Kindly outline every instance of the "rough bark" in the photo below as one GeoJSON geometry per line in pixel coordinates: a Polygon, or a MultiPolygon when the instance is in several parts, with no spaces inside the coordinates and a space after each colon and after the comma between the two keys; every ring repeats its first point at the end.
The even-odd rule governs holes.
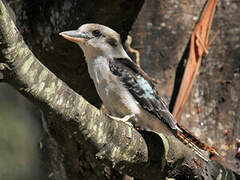
{"type": "MultiPolygon", "coordinates": [[[[204,57],[191,94],[182,117],[181,123],[198,137],[209,145],[214,145],[222,157],[221,161],[228,167],[240,173],[240,161],[236,157],[237,148],[236,139],[240,139],[240,122],[239,109],[240,103],[239,99],[240,93],[239,89],[240,87],[239,58],[240,60],[239,49],[240,21],[238,21],[240,15],[239,13],[240,1],[229,0],[231,1],[218,1],[216,12],[214,16],[212,29],[211,38],[218,29],[220,33],[209,49],[209,55],[204,57]]],[[[146,1],[130,33],[133,38],[133,45],[140,53],[141,64],[145,71],[161,82],[159,85],[159,93],[164,97],[170,101],[170,109],[172,109],[176,89],[183,72],[187,59],[184,52],[196,22],[206,1],[192,0],[171,1],[157,0],[155,1],[146,1]]]]}
{"type": "MultiPolygon", "coordinates": [[[[78,79],[72,77],[78,86],[74,86],[70,80],[64,76],[70,71],[60,72],[55,70],[56,74],[66,81],[68,85],[58,78],[41,64],[28,48],[22,39],[1,3],[0,23],[1,53],[1,71],[3,72],[5,80],[33,102],[43,109],[48,118],[42,118],[46,132],[46,139],[49,153],[54,156],[51,160],[51,165],[56,179],[78,179],[82,178],[95,179],[114,178],[114,173],[108,174],[109,170],[105,169],[105,175],[94,174],[102,171],[94,171],[98,168],[102,168],[104,163],[115,169],[139,178],[162,178],[167,175],[170,177],[183,177],[198,178],[206,177],[213,178],[228,178],[235,176],[231,171],[225,169],[219,164],[215,162],[206,163],[200,159],[201,165],[196,167],[195,160],[200,160],[192,151],[173,137],[161,134],[160,136],[149,132],[142,132],[143,137],[135,130],[124,123],[113,121],[107,118],[98,110],[89,104],[78,94],[73,89],[77,91],[86,85],[86,81],[78,77],[78,79]],[[88,167],[88,173],[93,172],[93,174],[84,174],[84,168],[88,167]],[[139,173],[142,168],[148,171],[139,173]],[[90,164],[82,164],[88,162],[90,164]]],[[[97,105],[99,100],[93,99],[97,105]]],[[[49,57],[49,60],[54,57],[54,55],[49,57]]],[[[129,29],[125,30],[125,35],[129,29]]],[[[46,37],[43,34],[42,38],[46,37]]]]}

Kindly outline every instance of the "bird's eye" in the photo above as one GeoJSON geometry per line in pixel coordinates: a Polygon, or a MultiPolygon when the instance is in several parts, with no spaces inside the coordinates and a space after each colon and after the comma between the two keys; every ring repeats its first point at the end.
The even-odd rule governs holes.
{"type": "Polygon", "coordinates": [[[106,40],[108,44],[109,44],[113,47],[117,47],[117,40],[113,38],[109,38],[106,40]]]}
{"type": "Polygon", "coordinates": [[[96,29],[97,30],[93,30],[92,33],[95,37],[100,37],[102,35],[100,31],[96,29]]]}

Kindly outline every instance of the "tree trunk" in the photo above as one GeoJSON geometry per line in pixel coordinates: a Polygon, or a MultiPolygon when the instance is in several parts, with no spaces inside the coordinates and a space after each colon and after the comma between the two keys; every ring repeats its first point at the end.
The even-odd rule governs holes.
{"type": "MultiPolygon", "coordinates": [[[[240,102],[239,95],[240,97],[240,52],[239,54],[240,43],[239,39],[240,33],[240,15],[239,10],[240,6],[240,2],[234,1],[218,1],[216,12],[213,21],[212,33],[210,35],[210,39],[217,30],[221,30],[219,34],[209,50],[209,55],[204,57],[192,91],[181,120],[181,123],[198,137],[209,145],[215,146],[222,158],[222,162],[228,167],[240,172],[240,161],[236,157],[237,147],[236,140],[240,138],[240,120],[239,116],[240,102]]],[[[155,78],[160,80],[159,91],[162,96],[171,100],[170,109],[174,101],[172,97],[176,94],[173,93],[174,81],[178,81],[179,77],[183,72],[182,64],[186,64],[186,59],[182,60],[183,53],[188,44],[190,36],[206,1],[200,1],[196,0],[192,1],[187,0],[177,1],[169,1],[158,0],[154,1],[146,1],[130,33],[133,38],[133,45],[141,54],[141,63],[144,70],[155,78]]]]}

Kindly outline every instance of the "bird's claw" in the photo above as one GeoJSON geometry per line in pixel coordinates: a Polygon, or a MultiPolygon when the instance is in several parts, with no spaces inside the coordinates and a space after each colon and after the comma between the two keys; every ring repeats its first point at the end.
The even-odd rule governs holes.
{"type": "Polygon", "coordinates": [[[127,115],[122,118],[117,117],[109,115],[109,114],[106,115],[112,119],[116,120],[117,121],[122,121],[123,122],[132,128],[133,126],[131,122],[129,122],[129,118],[130,119],[136,115],[133,114],[127,115]]]}

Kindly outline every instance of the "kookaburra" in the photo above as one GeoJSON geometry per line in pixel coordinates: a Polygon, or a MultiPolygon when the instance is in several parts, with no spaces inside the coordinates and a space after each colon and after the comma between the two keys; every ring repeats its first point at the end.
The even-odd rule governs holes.
{"type": "Polygon", "coordinates": [[[110,115],[118,118],[127,119],[136,126],[144,129],[148,129],[159,132],[178,134],[188,134],[177,122],[173,116],[169,111],[167,106],[157,94],[152,84],[141,72],[136,64],[131,59],[125,51],[121,43],[120,35],[113,30],[103,25],[95,24],[85,24],[76,30],[62,32],[59,34],[68,40],[78,44],[83,51],[86,59],[89,74],[95,85],[97,91],[106,109],[109,111],[110,115]]]}

